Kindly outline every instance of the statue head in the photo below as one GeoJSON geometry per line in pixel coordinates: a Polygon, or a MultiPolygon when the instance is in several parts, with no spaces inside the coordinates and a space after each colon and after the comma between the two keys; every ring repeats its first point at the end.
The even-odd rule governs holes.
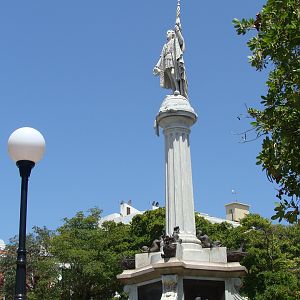
{"type": "Polygon", "coordinates": [[[168,30],[166,36],[167,34],[167,39],[168,41],[175,37],[175,31],[173,30],[168,30]]]}

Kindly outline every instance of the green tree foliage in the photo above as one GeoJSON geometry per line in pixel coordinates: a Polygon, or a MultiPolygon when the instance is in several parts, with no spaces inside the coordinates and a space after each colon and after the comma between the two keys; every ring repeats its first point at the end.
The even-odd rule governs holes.
{"type": "Polygon", "coordinates": [[[257,215],[251,215],[240,222],[246,244],[248,255],[242,262],[247,268],[249,272],[245,279],[245,285],[244,290],[250,299],[263,300],[275,299],[282,300],[286,300],[299,299],[300,295],[300,278],[299,274],[300,266],[299,262],[300,248],[300,229],[298,225],[291,226],[273,225],[267,220],[257,215]]]}
{"type": "Polygon", "coordinates": [[[257,164],[261,164],[269,179],[276,182],[279,186],[277,197],[279,198],[280,202],[275,209],[276,213],[274,218],[285,219],[290,222],[299,222],[300,174],[300,95],[299,87],[300,79],[300,0],[268,0],[255,20],[252,18],[239,20],[234,18],[233,22],[238,34],[244,34],[248,31],[252,30],[257,33],[248,41],[248,46],[252,53],[250,64],[258,70],[266,68],[270,70],[268,79],[266,83],[268,88],[267,94],[261,97],[262,109],[249,108],[248,112],[254,120],[252,124],[258,136],[264,136],[261,150],[257,158],[257,164]]]}
{"type": "Polygon", "coordinates": [[[132,219],[131,226],[131,233],[135,238],[135,249],[139,249],[143,246],[150,246],[153,241],[160,238],[165,229],[165,208],[160,208],[152,211],[147,211],[143,214],[137,215],[132,219]]]}
{"type": "MultiPolygon", "coordinates": [[[[28,296],[29,300],[43,299],[48,300],[77,300],[92,299],[111,300],[117,290],[121,295],[122,287],[115,277],[123,271],[120,262],[124,257],[132,257],[144,245],[150,246],[153,240],[159,238],[164,229],[165,217],[165,209],[160,209],[135,216],[130,225],[105,221],[99,228],[100,209],[91,209],[87,215],[79,211],[74,217],[64,219],[64,223],[54,234],[46,229],[34,228],[34,234],[29,235],[27,240],[28,256],[28,296]]],[[[295,300],[300,298],[300,227],[296,225],[285,226],[281,225],[272,225],[270,221],[257,215],[250,215],[243,219],[240,226],[235,228],[229,223],[212,224],[196,213],[196,228],[210,237],[212,241],[220,240],[228,249],[238,249],[243,242],[248,254],[241,262],[248,270],[248,274],[244,279],[243,294],[253,300],[295,300]]],[[[8,254],[0,259],[0,269],[4,270],[5,280],[4,292],[8,299],[12,299],[15,276],[15,258],[16,242],[14,239],[7,248],[8,254]]]]}
{"type": "Polygon", "coordinates": [[[83,212],[78,212],[72,219],[64,218],[64,225],[57,229],[58,233],[53,239],[51,251],[62,264],[63,268],[62,289],[62,295],[60,299],[76,299],[80,300],[89,299],[111,299],[116,291],[121,292],[122,288],[120,284],[116,279],[116,275],[122,272],[122,268],[120,262],[123,256],[132,255],[132,248],[133,240],[130,234],[130,227],[121,223],[106,222],[99,228],[99,224],[101,210],[95,208],[91,210],[89,215],[85,216],[83,212]]]}
{"type": "MultiPolygon", "coordinates": [[[[300,299],[300,227],[296,225],[285,226],[281,225],[272,225],[270,221],[257,215],[250,215],[243,219],[240,226],[235,228],[230,224],[226,222],[214,225],[196,213],[196,229],[209,236],[213,242],[218,240],[229,249],[237,249],[243,244],[248,254],[241,263],[248,269],[248,273],[244,280],[243,294],[254,300],[292,300],[300,299]]],[[[154,211],[149,211],[145,214],[136,216],[132,222],[131,228],[132,232],[139,240],[141,245],[146,245],[150,246],[152,241],[160,236],[161,232],[164,228],[165,210],[162,209],[154,211]]]]}
{"type": "Polygon", "coordinates": [[[297,225],[284,226],[280,225],[272,225],[270,221],[257,215],[250,215],[241,221],[241,226],[235,228],[228,223],[212,224],[203,218],[196,214],[196,225],[197,229],[208,235],[213,241],[220,240],[224,246],[232,250],[237,249],[243,244],[248,254],[240,263],[248,269],[248,273],[244,279],[243,294],[253,300],[293,300],[300,299],[300,227],[297,225]]]}
{"type": "MultiPolygon", "coordinates": [[[[46,228],[42,228],[34,227],[32,234],[27,235],[26,245],[27,253],[27,283],[28,299],[31,300],[42,299],[49,300],[56,299],[59,294],[58,282],[59,270],[56,258],[51,255],[49,251],[51,240],[54,233],[46,228]]],[[[17,238],[14,237],[7,246],[5,256],[0,257],[0,269],[3,274],[5,279],[2,293],[6,295],[7,300],[13,299],[14,294],[14,290],[16,270],[16,254],[18,242],[17,238]]]]}
{"type": "MultiPolygon", "coordinates": [[[[100,228],[98,224],[101,210],[92,208],[86,216],[83,212],[79,212],[72,218],[65,218],[62,226],[54,233],[46,229],[34,228],[34,234],[28,234],[26,243],[27,253],[27,288],[29,300],[67,300],[79,300],[92,299],[107,300],[112,298],[117,290],[121,295],[123,288],[115,276],[122,272],[121,261],[123,257],[132,256],[138,251],[134,248],[134,238],[130,230],[130,226],[121,223],[105,222],[100,228]]],[[[5,279],[3,292],[8,300],[13,299],[14,291],[17,239],[15,237],[6,248],[7,254],[0,258],[0,269],[4,274],[5,279]]]]}
{"type": "Polygon", "coordinates": [[[217,224],[213,224],[202,217],[198,214],[196,213],[195,217],[196,225],[196,231],[199,232],[201,231],[203,235],[204,234],[208,235],[211,239],[213,241],[219,241],[224,245],[230,249],[234,249],[239,247],[242,241],[242,239],[239,233],[239,229],[233,227],[230,223],[224,222],[217,224]]]}

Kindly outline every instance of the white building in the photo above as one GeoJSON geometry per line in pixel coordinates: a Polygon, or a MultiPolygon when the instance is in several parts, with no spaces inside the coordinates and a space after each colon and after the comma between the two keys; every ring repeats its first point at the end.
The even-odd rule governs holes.
{"type": "MultiPolygon", "coordinates": [[[[248,205],[237,202],[233,202],[225,205],[226,211],[226,219],[216,217],[203,213],[198,213],[200,217],[204,217],[208,221],[214,224],[219,223],[226,222],[231,224],[235,227],[239,226],[239,221],[248,214],[249,214],[249,210],[250,206],[248,205]]],[[[142,214],[146,211],[140,211],[133,207],[130,199],[127,203],[122,201],[120,205],[120,212],[116,213],[110,214],[101,218],[99,225],[106,221],[113,221],[117,223],[121,222],[125,224],[129,224],[135,215],[142,214]]],[[[155,210],[155,209],[159,208],[158,202],[153,201],[151,210],[155,210]]]]}
{"type": "Polygon", "coordinates": [[[1,251],[5,250],[5,246],[6,246],[4,241],[0,239],[0,254],[1,252],[1,251]]]}

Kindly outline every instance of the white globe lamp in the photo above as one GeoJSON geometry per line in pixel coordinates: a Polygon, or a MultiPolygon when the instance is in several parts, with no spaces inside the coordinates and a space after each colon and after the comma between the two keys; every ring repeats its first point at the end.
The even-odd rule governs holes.
{"type": "Polygon", "coordinates": [[[23,127],[14,131],[10,136],[8,142],[8,151],[12,160],[17,162],[23,160],[31,161],[35,163],[39,161],[43,156],[45,149],[45,140],[43,136],[40,132],[33,128],[27,127],[23,127]]]}

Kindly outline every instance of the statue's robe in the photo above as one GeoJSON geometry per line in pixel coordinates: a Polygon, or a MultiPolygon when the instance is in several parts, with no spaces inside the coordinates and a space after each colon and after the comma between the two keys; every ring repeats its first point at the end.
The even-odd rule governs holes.
{"type": "Polygon", "coordinates": [[[160,58],[160,62],[158,66],[161,71],[160,76],[160,86],[167,89],[173,89],[174,83],[172,86],[171,80],[166,74],[165,70],[169,69],[174,68],[177,76],[178,81],[182,83],[181,85],[182,89],[180,92],[184,97],[188,98],[187,91],[187,86],[188,86],[183,57],[183,52],[180,44],[177,37],[175,37],[168,41],[163,47],[160,58]]]}

